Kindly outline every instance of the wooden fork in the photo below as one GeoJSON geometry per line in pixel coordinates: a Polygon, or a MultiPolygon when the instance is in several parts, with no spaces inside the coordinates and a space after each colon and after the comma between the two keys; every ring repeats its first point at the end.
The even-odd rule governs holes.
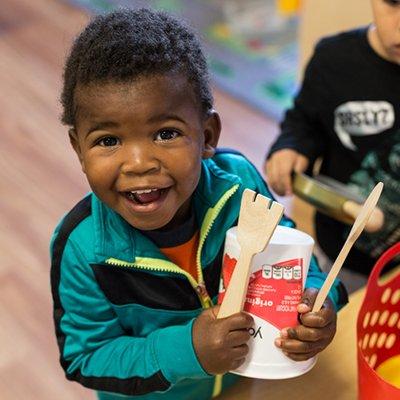
{"type": "Polygon", "coordinates": [[[241,248],[239,257],[228,286],[218,314],[218,318],[224,318],[233,314],[241,311],[243,308],[248,285],[251,262],[254,255],[264,250],[269,242],[271,237],[283,214],[284,207],[279,203],[275,202],[260,194],[256,195],[254,191],[246,189],[242,196],[237,233],[237,239],[241,248]]]}

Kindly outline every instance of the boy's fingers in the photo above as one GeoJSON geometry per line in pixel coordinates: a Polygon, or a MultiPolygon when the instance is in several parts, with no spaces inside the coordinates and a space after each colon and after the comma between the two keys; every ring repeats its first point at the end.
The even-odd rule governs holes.
{"type": "MultiPolygon", "coordinates": [[[[319,291],[319,289],[313,288],[306,288],[299,303],[299,306],[304,305],[311,309],[315,302],[319,291]]],[[[321,310],[325,308],[326,309],[334,309],[333,303],[332,302],[328,296],[325,300],[321,310]]]]}
{"type": "Polygon", "coordinates": [[[279,164],[276,164],[276,168],[278,171],[278,179],[281,191],[283,194],[288,195],[292,194],[292,172],[294,167],[295,159],[293,156],[288,155],[287,157],[281,157],[279,160],[279,164]]]}
{"type": "Polygon", "coordinates": [[[302,325],[300,325],[295,328],[291,328],[287,329],[288,337],[288,338],[292,339],[296,339],[302,341],[309,341],[313,342],[318,341],[324,338],[324,333],[321,329],[311,328],[306,327],[302,325]]]}
{"type": "Polygon", "coordinates": [[[290,353],[284,352],[285,355],[295,361],[305,361],[315,356],[318,352],[313,352],[300,354],[290,353]]]}
{"type": "Polygon", "coordinates": [[[240,367],[245,361],[245,357],[243,357],[243,358],[235,360],[232,361],[231,366],[229,369],[230,370],[234,370],[240,367]]]}
{"type": "Polygon", "coordinates": [[[317,312],[311,312],[312,307],[314,303],[318,293],[318,289],[314,288],[307,288],[303,294],[300,302],[297,309],[300,314],[300,319],[302,324],[308,327],[317,328],[322,328],[326,326],[335,321],[336,317],[336,312],[334,306],[332,302],[329,298],[326,299],[322,308],[317,312]]]}
{"type": "Polygon", "coordinates": [[[303,303],[301,303],[297,306],[297,310],[299,314],[303,314],[307,313],[311,311],[311,307],[303,303]]]}
{"type": "MultiPolygon", "coordinates": [[[[278,346],[282,351],[290,353],[299,354],[304,354],[314,352],[318,352],[321,348],[320,344],[319,343],[309,342],[292,339],[286,339],[288,340],[281,341],[281,342],[280,346],[278,346]]],[[[276,340],[274,344],[277,344],[276,340]]]]}
{"type": "Polygon", "coordinates": [[[230,331],[227,336],[227,341],[230,346],[235,347],[247,343],[251,336],[247,329],[242,329],[244,330],[238,330],[230,331]]]}
{"type": "Polygon", "coordinates": [[[264,165],[264,171],[266,175],[268,183],[275,192],[279,195],[289,195],[293,193],[292,184],[292,171],[303,172],[307,169],[309,162],[308,158],[291,149],[283,149],[275,152],[264,165]]]}
{"type": "Polygon", "coordinates": [[[270,160],[268,160],[266,164],[266,174],[267,180],[269,184],[274,186],[276,181],[274,170],[274,163],[270,160]]]}
{"type": "Polygon", "coordinates": [[[323,313],[321,311],[317,313],[310,313],[304,314],[300,316],[301,322],[305,327],[312,328],[323,328],[327,326],[333,322],[335,318],[334,314],[329,313],[322,315],[323,313]]]}
{"type": "MultiPolygon", "coordinates": [[[[297,307],[298,312],[302,314],[310,312],[316,300],[319,290],[315,288],[307,288],[304,292],[300,301],[297,307]]],[[[327,298],[324,303],[323,308],[334,308],[332,303],[330,299],[328,298],[327,298]]]]}
{"type": "Polygon", "coordinates": [[[249,347],[247,344],[243,344],[235,347],[233,347],[229,350],[231,353],[232,359],[235,360],[241,359],[247,356],[247,355],[249,351],[249,347]]]}
{"type": "Polygon", "coordinates": [[[288,173],[282,174],[280,175],[281,189],[282,194],[287,196],[292,194],[292,188],[291,171],[286,172],[288,173]]]}
{"type": "Polygon", "coordinates": [[[308,327],[315,328],[323,328],[327,326],[335,321],[337,317],[334,307],[330,299],[327,299],[320,311],[312,313],[313,312],[306,313],[301,315],[300,317],[302,324],[308,327]]]}
{"type": "Polygon", "coordinates": [[[307,288],[303,293],[302,297],[300,301],[299,305],[303,304],[307,306],[311,309],[313,305],[314,304],[318,293],[318,289],[314,288],[307,288]]]}
{"type": "Polygon", "coordinates": [[[269,184],[275,192],[279,195],[291,194],[291,173],[293,169],[295,159],[293,155],[295,153],[291,150],[284,149],[276,152],[271,157],[268,162],[266,167],[267,171],[267,180],[269,184]]]}
{"type": "Polygon", "coordinates": [[[304,156],[300,154],[299,153],[296,159],[294,167],[294,171],[298,173],[304,172],[307,168],[309,163],[308,159],[304,156]]]}
{"type": "Polygon", "coordinates": [[[279,345],[279,341],[275,341],[275,344],[283,351],[290,353],[308,353],[314,350],[315,349],[311,346],[310,342],[304,342],[294,339],[289,339],[282,341],[279,345]]]}
{"type": "Polygon", "coordinates": [[[268,183],[271,187],[278,195],[282,195],[281,188],[279,182],[279,178],[277,173],[278,169],[276,161],[270,159],[267,163],[267,173],[266,175],[268,183]]]}
{"type": "Polygon", "coordinates": [[[250,314],[244,312],[240,312],[226,318],[219,320],[224,322],[223,323],[228,325],[230,331],[237,330],[247,329],[251,328],[254,324],[254,320],[250,314]]]}

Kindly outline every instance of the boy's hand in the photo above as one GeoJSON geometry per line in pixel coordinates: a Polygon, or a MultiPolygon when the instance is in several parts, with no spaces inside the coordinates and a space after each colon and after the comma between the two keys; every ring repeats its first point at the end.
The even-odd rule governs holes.
{"type": "Polygon", "coordinates": [[[247,330],[253,326],[253,318],[248,314],[244,312],[238,313],[226,318],[220,319],[216,318],[220,306],[216,306],[203,311],[196,319],[193,325],[192,336],[194,348],[199,361],[205,371],[210,374],[219,374],[238,368],[244,361],[249,349],[247,343],[251,336],[247,330]]]}
{"type": "Polygon", "coordinates": [[[308,158],[294,150],[290,149],[283,149],[274,152],[266,162],[264,167],[264,171],[266,175],[267,181],[271,188],[279,195],[283,196],[292,194],[292,172],[303,172],[307,169],[309,162],[308,158]]]}
{"type": "Polygon", "coordinates": [[[296,361],[304,361],[314,356],[327,347],[334,337],[336,330],[336,312],[333,303],[328,297],[323,306],[319,312],[310,312],[317,296],[318,289],[310,288],[305,290],[300,303],[297,308],[300,315],[301,324],[293,328],[286,328],[281,331],[281,337],[276,339],[275,343],[287,356],[296,361]]]}

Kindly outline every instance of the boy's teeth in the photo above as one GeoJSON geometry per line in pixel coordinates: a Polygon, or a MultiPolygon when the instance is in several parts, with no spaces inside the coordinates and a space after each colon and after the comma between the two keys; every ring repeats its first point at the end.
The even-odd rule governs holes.
{"type": "Polygon", "coordinates": [[[151,193],[153,191],[159,190],[157,189],[146,189],[144,190],[139,190],[131,191],[132,194],[138,194],[151,193]]]}
{"type": "Polygon", "coordinates": [[[164,189],[145,189],[143,190],[129,191],[127,195],[130,200],[132,200],[137,203],[141,204],[145,204],[153,202],[158,200],[161,196],[164,191],[162,190],[164,189]]]}

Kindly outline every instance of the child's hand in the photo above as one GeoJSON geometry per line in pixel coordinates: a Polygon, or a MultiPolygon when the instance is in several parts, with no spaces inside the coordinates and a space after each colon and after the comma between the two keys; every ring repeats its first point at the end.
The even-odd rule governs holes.
{"type": "Polygon", "coordinates": [[[299,173],[305,171],[309,164],[308,158],[294,150],[290,149],[282,149],[273,153],[270,158],[266,162],[264,168],[264,172],[266,175],[267,181],[270,187],[279,195],[283,196],[292,194],[292,172],[294,171],[299,173]]]}
{"type": "Polygon", "coordinates": [[[281,331],[281,337],[275,340],[275,343],[287,356],[296,361],[304,361],[314,356],[327,347],[334,337],[336,330],[336,312],[333,303],[328,297],[323,306],[319,312],[310,312],[317,296],[318,289],[310,288],[305,290],[300,303],[297,308],[300,315],[301,324],[293,328],[286,328],[281,331]]]}
{"type": "Polygon", "coordinates": [[[249,349],[247,343],[251,336],[247,330],[253,326],[253,318],[248,314],[244,312],[238,313],[226,318],[220,319],[216,319],[219,309],[219,305],[215,307],[205,310],[197,317],[193,325],[192,338],[195,351],[199,361],[205,371],[210,374],[219,374],[238,368],[244,361],[249,349]]]}

